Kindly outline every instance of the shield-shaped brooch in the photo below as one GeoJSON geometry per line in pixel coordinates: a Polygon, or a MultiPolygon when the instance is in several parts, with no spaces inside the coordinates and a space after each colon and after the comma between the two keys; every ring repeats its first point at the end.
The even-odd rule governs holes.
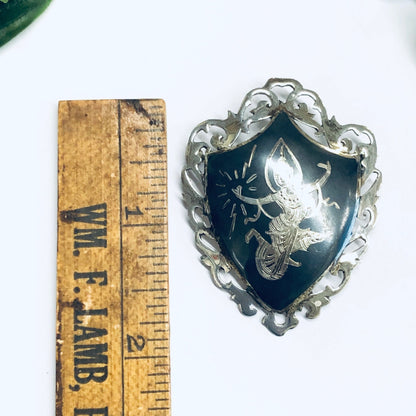
{"type": "Polygon", "coordinates": [[[298,324],[296,313],[304,313],[307,318],[314,318],[331,297],[344,287],[353,268],[366,248],[367,236],[375,221],[377,193],[381,180],[381,174],[375,167],[377,149],[373,134],[365,127],[353,124],[341,125],[334,118],[328,119],[326,111],[317,94],[303,88],[299,82],[289,79],[270,79],[263,88],[256,89],[247,94],[237,114],[229,112],[226,120],[208,120],[198,125],[191,134],[186,152],[186,166],[182,174],[185,203],[188,209],[190,222],[196,234],[196,244],[216,286],[228,292],[243,314],[252,316],[258,312],[263,313],[262,322],[273,334],[281,335],[298,324]]]}

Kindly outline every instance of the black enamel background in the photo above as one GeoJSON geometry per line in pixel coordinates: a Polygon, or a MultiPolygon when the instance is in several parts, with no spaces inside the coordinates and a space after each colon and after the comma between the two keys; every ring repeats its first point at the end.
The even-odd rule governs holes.
{"type": "MultiPolygon", "coordinates": [[[[289,305],[315,282],[336,258],[350,236],[350,231],[354,220],[357,201],[356,195],[358,166],[355,159],[347,158],[332,153],[316,145],[302,135],[283,111],[265,132],[243,145],[231,150],[216,152],[208,155],[206,191],[214,232],[225,255],[234,262],[241,276],[246,279],[260,299],[274,310],[282,310],[289,305]],[[321,212],[326,218],[332,234],[327,240],[311,245],[307,251],[295,251],[290,257],[294,260],[302,263],[301,267],[289,266],[282,278],[273,281],[263,278],[256,269],[255,254],[259,243],[253,237],[247,245],[244,237],[250,229],[254,228],[270,243],[270,237],[267,233],[270,221],[263,213],[255,223],[244,224],[244,216],[254,216],[257,211],[257,206],[246,204],[242,209],[241,202],[231,191],[241,185],[243,194],[257,198],[264,197],[271,193],[264,176],[265,161],[279,138],[283,138],[301,165],[304,183],[312,183],[322,176],[323,170],[316,164],[330,162],[332,169],[330,177],[322,188],[323,197],[337,202],[341,209],[322,205],[321,212]],[[242,179],[243,163],[248,161],[254,144],[256,148],[251,165],[242,179]],[[232,217],[231,210],[235,203],[235,230],[230,234],[232,217]],[[247,185],[247,179],[255,174],[256,178],[247,185]],[[231,200],[224,209],[224,204],[227,199],[231,200]],[[257,188],[250,191],[250,187],[257,188]]],[[[316,216],[301,222],[299,226],[320,232],[322,226],[316,216]]],[[[270,203],[265,207],[270,215],[277,216],[283,211],[278,205],[270,203]]]]}

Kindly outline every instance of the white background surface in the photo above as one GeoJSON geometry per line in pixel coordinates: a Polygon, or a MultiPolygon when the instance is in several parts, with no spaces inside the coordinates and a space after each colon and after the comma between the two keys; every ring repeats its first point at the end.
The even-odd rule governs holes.
{"type": "Polygon", "coordinates": [[[54,366],[55,308],[57,101],[63,99],[124,98],[164,97],[168,108],[170,259],[172,356],[172,408],[175,416],[330,415],[416,415],[414,396],[416,364],[415,259],[415,184],[416,2],[410,0],[286,1],[153,1],[55,0],[45,14],[23,33],[0,50],[0,174],[1,180],[0,237],[1,269],[0,415],[54,415],[54,366]],[[291,77],[319,93],[330,115],[335,114],[341,123],[365,124],[376,134],[379,150],[378,166],[384,173],[377,226],[370,235],[370,247],[346,288],[325,307],[317,320],[301,320],[298,327],[281,338],[274,337],[259,324],[257,317],[242,317],[233,303],[211,283],[208,272],[201,264],[181,200],[180,172],[189,133],[196,124],[207,118],[224,118],[228,109],[236,112],[245,93],[264,84],[269,77],[291,77]]]}

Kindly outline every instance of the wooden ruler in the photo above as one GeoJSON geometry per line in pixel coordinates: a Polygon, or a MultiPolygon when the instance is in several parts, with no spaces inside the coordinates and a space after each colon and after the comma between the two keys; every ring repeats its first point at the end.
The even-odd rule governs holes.
{"type": "Polygon", "coordinates": [[[165,106],[163,100],[103,100],[99,101],[62,101],[59,106],[59,162],[57,289],[57,376],[56,415],[61,416],[119,416],[170,415],[169,320],[168,285],[167,195],[167,167],[165,117],[165,106]]]}

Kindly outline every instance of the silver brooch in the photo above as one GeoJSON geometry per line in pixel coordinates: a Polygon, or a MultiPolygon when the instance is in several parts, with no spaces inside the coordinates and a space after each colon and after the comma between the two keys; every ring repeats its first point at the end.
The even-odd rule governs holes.
{"type": "Polygon", "coordinates": [[[350,124],[341,126],[334,118],[328,119],[326,111],[317,94],[303,88],[299,82],[289,79],[270,79],[263,88],[256,89],[247,94],[237,114],[230,112],[225,120],[208,120],[198,125],[191,134],[186,153],[186,165],[182,174],[185,203],[188,209],[190,223],[195,232],[196,244],[202,255],[201,261],[209,270],[214,284],[228,293],[244,315],[263,314],[262,322],[268,330],[277,335],[281,335],[298,324],[296,313],[304,313],[307,318],[314,318],[331,297],[344,287],[354,267],[366,248],[368,233],[375,223],[377,193],[381,180],[381,174],[375,167],[377,149],[373,134],[366,127],[350,124]]]}

